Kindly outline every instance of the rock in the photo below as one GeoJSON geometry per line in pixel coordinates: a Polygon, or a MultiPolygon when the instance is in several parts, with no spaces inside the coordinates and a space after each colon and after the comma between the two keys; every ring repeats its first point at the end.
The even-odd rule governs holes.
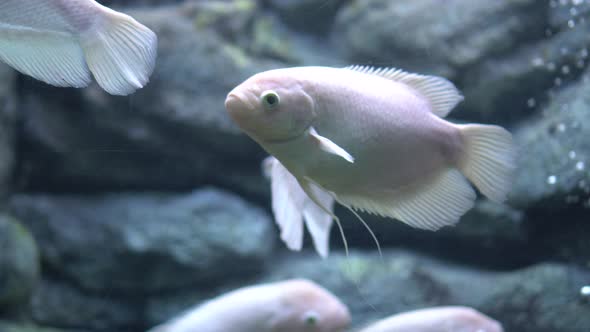
{"type": "Polygon", "coordinates": [[[123,193],[89,196],[15,195],[11,201],[12,211],[31,228],[39,243],[46,265],[85,290],[137,294],[196,286],[215,285],[220,279],[227,280],[237,279],[255,275],[263,269],[265,260],[270,256],[276,237],[271,220],[263,211],[226,192],[213,189],[203,189],[185,194],[151,193],[123,193]],[[239,274],[234,270],[234,266],[240,266],[239,274]]]}
{"type": "Polygon", "coordinates": [[[537,109],[547,98],[547,91],[558,89],[563,85],[578,78],[584,71],[588,58],[588,48],[590,44],[590,25],[584,21],[573,28],[560,31],[544,39],[515,47],[514,51],[507,54],[486,59],[476,66],[468,69],[464,72],[461,81],[466,98],[463,107],[452,115],[471,121],[500,123],[505,125],[515,123],[533,115],[537,109]]]}
{"type": "Polygon", "coordinates": [[[117,296],[111,292],[99,293],[91,293],[80,290],[65,282],[46,278],[42,281],[40,286],[35,293],[32,300],[31,309],[32,318],[38,323],[48,326],[58,326],[63,328],[96,331],[138,331],[146,329],[142,322],[142,313],[141,298],[128,296],[124,297],[117,296]]]}
{"type": "MultiPolygon", "coordinates": [[[[25,324],[6,321],[0,321],[0,331],[5,332],[65,332],[65,331],[52,328],[41,327],[39,326],[28,323],[25,324]]],[[[82,331],[76,331],[79,332],[84,332],[82,331]]],[[[73,330],[69,332],[74,332],[73,330]]]]}
{"type": "Polygon", "coordinates": [[[316,0],[270,0],[268,3],[271,8],[276,11],[285,22],[294,28],[303,31],[321,35],[327,33],[331,28],[338,10],[349,1],[339,1],[330,0],[319,2],[316,0]]]}
{"type": "Polygon", "coordinates": [[[569,1],[549,1],[549,22],[552,28],[557,29],[570,29],[578,24],[583,22],[590,17],[590,5],[588,2],[576,0],[569,1]]]}
{"type": "Polygon", "coordinates": [[[590,270],[564,265],[547,263],[508,272],[485,271],[451,264],[400,251],[386,251],[382,259],[374,250],[372,254],[354,252],[349,258],[334,254],[324,261],[314,256],[292,255],[278,259],[268,280],[281,280],[297,276],[313,280],[335,293],[351,310],[354,323],[357,327],[389,315],[420,308],[444,305],[461,305],[470,306],[500,321],[508,331],[531,332],[546,331],[579,332],[590,326],[590,316],[586,314],[590,308],[589,304],[579,298],[578,291],[590,277],[590,270]]]}
{"type": "Polygon", "coordinates": [[[4,199],[12,184],[12,177],[14,169],[15,159],[15,120],[16,98],[15,84],[16,72],[6,65],[0,62],[0,199],[4,199]]]}
{"type": "Polygon", "coordinates": [[[155,71],[148,86],[127,98],[109,96],[95,86],[80,90],[50,88],[28,80],[23,93],[23,140],[21,176],[29,180],[24,190],[71,192],[90,192],[126,189],[156,190],[188,190],[202,184],[215,184],[238,192],[259,195],[267,192],[267,186],[242,187],[236,178],[251,178],[261,184],[260,163],[265,154],[258,145],[241,133],[226,114],[223,102],[227,93],[235,86],[251,75],[262,70],[280,66],[279,62],[252,57],[241,48],[208,28],[199,27],[195,11],[189,6],[175,6],[131,12],[136,18],[154,30],[159,36],[159,54],[155,71]]]}
{"type": "Polygon", "coordinates": [[[524,0],[512,1],[508,0],[492,1],[451,0],[442,2],[438,0],[399,1],[378,0],[356,0],[343,7],[337,16],[334,37],[343,47],[343,51],[350,59],[358,62],[384,64],[424,73],[436,73],[453,79],[461,69],[474,64],[485,58],[511,51],[523,41],[542,38],[547,21],[545,5],[540,5],[536,0],[524,0]]]}
{"type": "Polygon", "coordinates": [[[590,88],[587,82],[588,72],[584,79],[557,92],[547,105],[542,107],[540,114],[530,119],[514,130],[514,138],[520,150],[527,152],[519,154],[518,165],[510,201],[514,206],[525,208],[543,207],[555,210],[578,205],[590,206],[590,139],[590,128],[588,124],[590,117],[588,110],[590,106],[590,88]]]}
{"type": "Polygon", "coordinates": [[[0,308],[11,310],[28,302],[29,297],[36,285],[40,275],[39,253],[35,242],[32,236],[27,229],[16,220],[11,217],[2,214],[0,217],[0,308]]]}

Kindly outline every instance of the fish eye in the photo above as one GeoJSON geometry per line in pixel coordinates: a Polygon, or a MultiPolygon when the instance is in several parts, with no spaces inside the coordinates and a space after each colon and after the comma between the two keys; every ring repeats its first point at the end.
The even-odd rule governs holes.
{"type": "Polygon", "coordinates": [[[278,94],[274,91],[270,90],[266,90],[268,91],[263,92],[261,96],[262,102],[265,108],[270,110],[271,109],[275,108],[280,102],[280,98],[278,94]]]}
{"type": "Polygon", "coordinates": [[[307,312],[305,315],[304,320],[305,324],[309,326],[314,326],[317,324],[318,320],[318,314],[315,312],[307,312]]]}

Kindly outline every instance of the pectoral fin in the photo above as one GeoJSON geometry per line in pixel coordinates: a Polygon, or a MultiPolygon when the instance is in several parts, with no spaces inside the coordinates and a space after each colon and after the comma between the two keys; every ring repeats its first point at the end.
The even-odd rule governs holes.
{"type": "Polygon", "coordinates": [[[309,132],[310,137],[311,137],[321,150],[338,156],[342,158],[351,163],[354,163],[354,157],[342,148],[327,138],[320,135],[316,132],[314,128],[311,128],[309,132]]]}

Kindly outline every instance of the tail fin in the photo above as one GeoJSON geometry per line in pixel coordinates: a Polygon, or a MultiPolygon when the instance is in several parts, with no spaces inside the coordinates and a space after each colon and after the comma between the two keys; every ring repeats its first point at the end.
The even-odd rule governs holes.
{"type": "Polygon", "coordinates": [[[458,125],[461,131],[465,142],[465,151],[458,165],[460,170],[468,179],[474,183],[481,193],[490,199],[497,202],[501,202],[505,201],[511,186],[512,178],[512,174],[515,167],[515,151],[512,141],[512,135],[502,127],[490,125],[468,124],[470,125],[458,125]]]}
{"type": "Polygon", "coordinates": [[[101,5],[105,18],[101,26],[84,33],[80,39],[81,44],[90,70],[101,87],[111,94],[118,95],[127,95],[146,85],[155,66],[157,43],[157,38],[155,33],[129,16],[112,10],[101,5]]]}

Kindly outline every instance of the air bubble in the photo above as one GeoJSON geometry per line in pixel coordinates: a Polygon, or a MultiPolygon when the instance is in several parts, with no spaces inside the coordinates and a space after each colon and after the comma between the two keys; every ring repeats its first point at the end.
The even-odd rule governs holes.
{"type": "Polygon", "coordinates": [[[551,62],[547,63],[547,69],[550,71],[555,71],[556,67],[555,63],[551,62]]]}
{"type": "Polygon", "coordinates": [[[557,87],[561,86],[562,82],[562,79],[558,77],[559,78],[555,78],[554,83],[555,86],[557,87]]]}
{"type": "Polygon", "coordinates": [[[583,171],[585,168],[585,163],[582,161],[578,161],[576,164],[576,170],[581,171],[583,171]]]}
{"type": "Polygon", "coordinates": [[[569,151],[568,155],[571,160],[576,159],[577,154],[576,153],[576,152],[572,150],[573,151],[569,151]]]}
{"type": "Polygon", "coordinates": [[[533,66],[538,67],[542,66],[544,65],[544,61],[541,57],[537,57],[533,59],[532,60],[531,62],[533,66]]]}
{"type": "Polygon", "coordinates": [[[573,7],[571,8],[570,9],[570,14],[573,18],[574,17],[578,15],[578,11],[577,8],[573,7]]]}
{"type": "Polygon", "coordinates": [[[585,0],[572,0],[572,4],[575,6],[581,5],[584,1],[585,0]]]}
{"type": "Polygon", "coordinates": [[[527,106],[530,108],[534,108],[536,105],[536,100],[533,98],[529,98],[527,101],[527,106]]]}
{"type": "Polygon", "coordinates": [[[557,177],[554,175],[552,175],[547,178],[547,183],[551,185],[552,185],[556,184],[557,180],[557,177]]]}
{"type": "Polygon", "coordinates": [[[569,66],[565,65],[563,67],[562,65],[561,71],[564,75],[568,75],[570,73],[570,69],[569,66]]]}
{"type": "Polygon", "coordinates": [[[559,49],[561,50],[560,51],[562,55],[566,55],[570,53],[569,52],[568,48],[564,47],[563,47],[559,49]]]}
{"type": "Polygon", "coordinates": [[[574,28],[575,26],[575,21],[573,19],[569,19],[567,24],[569,28],[574,28]]]}
{"type": "Polygon", "coordinates": [[[590,297],[590,285],[585,285],[587,286],[583,286],[580,290],[580,294],[585,297],[590,297]]]}
{"type": "Polygon", "coordinates": [[[565,132],[567,128],[565,124],[563,123],[559,123],[557,126],[557,131],[561,133],[565,132]]]}
{"type": "Polygon", "coordinates": [[[584,58],[588,57],[588,53],[589,53],[587,49],[586,48],[582,48],[584,49],[580,50],[580,57],[584,58]]]}

